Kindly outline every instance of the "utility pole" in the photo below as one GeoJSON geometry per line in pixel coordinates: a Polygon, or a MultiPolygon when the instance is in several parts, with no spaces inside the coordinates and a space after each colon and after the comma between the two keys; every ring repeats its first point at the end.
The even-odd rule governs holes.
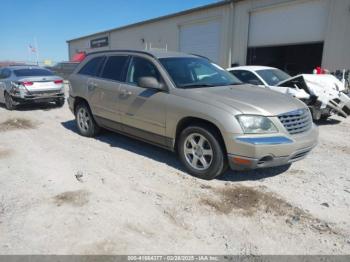
{"type": "Polygon", "coordinates": [[[37,39],[35,36],[34,38],[35,49],[36,53],[35,51],[36,55],[36,60],[38,67],[39,65],[39,51],[38,46],[37,39]]]}

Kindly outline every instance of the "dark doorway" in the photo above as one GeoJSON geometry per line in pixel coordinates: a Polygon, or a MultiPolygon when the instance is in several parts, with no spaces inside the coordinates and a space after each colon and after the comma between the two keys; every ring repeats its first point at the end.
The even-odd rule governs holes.
{"type": "Polygon", "coordinates": [[[247,61],[247,65],[261,65],[275,67],[285,71],[291,75],[296,75],[302,73],[312,73],[317,66],[321,66],[323,49],[324,43],[323,42],[319,43],[306,44],[294,45],[277,46],[269,47],[254,47],[248,48],[247,61]]]}

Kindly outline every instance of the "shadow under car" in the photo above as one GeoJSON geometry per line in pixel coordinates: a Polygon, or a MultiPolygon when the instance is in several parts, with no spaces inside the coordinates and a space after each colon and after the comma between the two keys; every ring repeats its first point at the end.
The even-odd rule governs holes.
{"type": "MultiPolygon", "coordinates": [[[[178,159],[177,160],[176,154],[167,150],[127,136],[109,131],[103,130],[95,139],[108,144],[112,147],[118,147],[136,154],[138,154],[154,160],[160,162],[164,163],[182,172],[187,173],[178,159]]],[[[238,182],[241,181],[255,181],[270,177],[276,176],[285,172],[289,169],[290,165],[285,166],[247,171],[236,171],[228,170],[222,175],[216,178],[217,180],[238,182]]],[[[61,123],[63,127],[72,132],[79,134],[75,120],[69,120],[61,123]]]]}

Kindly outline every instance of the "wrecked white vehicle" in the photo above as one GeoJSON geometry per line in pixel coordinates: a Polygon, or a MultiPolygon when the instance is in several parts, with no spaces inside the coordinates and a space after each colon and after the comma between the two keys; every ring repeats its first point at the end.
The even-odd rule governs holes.
{"type": "Polygon", "coordinates": [[[291,95],[305,102],[310,108],[314,120],[326,119],[334,114],[339,115],[345,118],[350,115],[350,97],[344,94],[345,88],[341,81],[332,75],[323,75],[303,74],[292,77],[286,73],[276,68],[260,66],[243,66],[226,69],[243,82],[272,89],[272,90],[291,95]]]}

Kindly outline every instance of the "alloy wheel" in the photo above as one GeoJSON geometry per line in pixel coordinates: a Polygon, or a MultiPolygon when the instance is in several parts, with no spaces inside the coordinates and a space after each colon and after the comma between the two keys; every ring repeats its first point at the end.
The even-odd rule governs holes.
{"type": "Polygon", "coordinates": [[[184,152],[185,158],[189,165],[193,168],[200,171],[207,170],[210,166],[213,160],[213,152],[212,147],[209,141],[202,135],[198,133],[192,133],[185,139],[184,146],[184,152]]]}
{"type": "Polygon", "coordinates": [[[5,103],[6,107],[8,110],[12,110],[13,108],[13,102],[12,97],[8,94],[6,92],[5,97],[5,103]]]}
{"type": "Polygon", "coordinates": [[[77,115],[77,120],[79,127],[82,131],[87,132],[89,129],[91,125],[91,120],[89,112],[84,108],[83,107],[79,109],[77,115]]]}

